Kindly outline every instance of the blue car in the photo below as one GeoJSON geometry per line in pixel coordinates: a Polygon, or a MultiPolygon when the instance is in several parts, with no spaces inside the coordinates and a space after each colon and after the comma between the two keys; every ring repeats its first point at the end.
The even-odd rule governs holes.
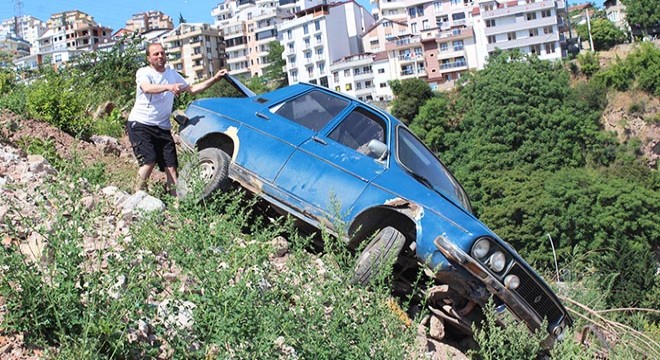
{"type": "MultiPolygon", "coordinates": [[[[508,243],[502,240],[473,214],[467,194],[447,168],[403,123],[384,111],[326,88],[310,84],[296,84],[257,96],[231,76],[226,78],[246,96],[241,98],[211,98],[193,101],[185,112],[174,116],[180,124],[180,137],[185,148],[198,152],[200,169],[206,184],[202,197],[237,184],[269,202],[273,207],[318,229],[323,228],[344,239],[351,249],[361,249],[353,275],[356,283],[368,284],[387,260],[396,259],[396,271],[400,277],[417,266],[424,268],[437,285],[432,287],[427,295],[429,305],[444,323],[469,333],[473,322],[481,319],[483,305],[493,298],[498,310],[524,322],[532,330],[538,329],[546,319],[550,339],[560,338],[571,322],[567,311],[547,284],[508,243]],[[344,224],[342,232],[336,224],[344,224]]],[[[186,184],[183,175],[179,183],[186,184]]]]}

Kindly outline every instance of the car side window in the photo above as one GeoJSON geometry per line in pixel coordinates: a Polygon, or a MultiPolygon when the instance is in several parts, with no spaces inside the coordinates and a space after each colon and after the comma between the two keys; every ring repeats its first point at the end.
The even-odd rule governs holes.
{"type": "Polygon", "coordinates": [[[348,105],[348,101],[318,90],[313,90],[303,95],[272,107],[270,111],[274,113],[315,131],[322,129],[330,120],[336,116],[348,105]]]}
{"type": "Polygon", "coordinates": [[[366,155],[373,157],[368,150],[367,146],[370,141],[375,139],[385,144],[385,125],[379,117],[363,108],[356,108],[330,133],[328,137],[340,143],[366,155]]]}

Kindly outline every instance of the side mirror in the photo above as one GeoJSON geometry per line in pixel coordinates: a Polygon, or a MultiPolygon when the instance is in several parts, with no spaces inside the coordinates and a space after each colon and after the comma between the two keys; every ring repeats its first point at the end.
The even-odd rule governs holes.
{"type": "Polygon", "coordinates": [[[388,148],[386,144],[376,139],[371,139],[368,144],[367,147],[369,151],[368,156],[375,158],[380,161],[384,160],[388,154],[388,148]]]}

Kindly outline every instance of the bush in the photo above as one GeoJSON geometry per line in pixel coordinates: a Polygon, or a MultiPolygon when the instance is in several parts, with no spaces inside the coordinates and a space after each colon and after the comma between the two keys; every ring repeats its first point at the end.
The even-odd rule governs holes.
{"type": "Polygon", "coordinates": [[[578,55],[577,60],[580,66],[580,71],[585,75],[589,77],[596,73],[600,68],[598,55],[590,51],[586,51],[588,52],[583,52],[578,55]]]}
{"type": "Polygon", "coordinates": [[[40,79],[33,83],[27,97],[27,106],[28,114],[35,118],[43,120],[52,125],[72,135],[81,136],[89,135],[92,129],[93,124],[92,120],[86,113],[86,101],[87,92],[77,89],[75,77],[54,71],[46,71],[46,74],[40,79]]]}

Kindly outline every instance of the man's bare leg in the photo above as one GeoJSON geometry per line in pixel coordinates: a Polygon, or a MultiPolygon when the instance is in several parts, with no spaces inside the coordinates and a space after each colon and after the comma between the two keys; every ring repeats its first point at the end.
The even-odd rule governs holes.
{"type": "Polygon", "coordinates": [[[167,180],[166,181],[166,189],[172,196],[177,197],[176,187],[177,177],[177,171],[176,167],[166,167],[165,172],[167,180]]]}
{"type": "Polygon", "coordinates": [[[135,188],[135,192],[142,190],[146,190],[146,184],[155,166],[155,162],[151,164],[146,164],[141,166],[138,170],[138,175],[135,188]]]}

